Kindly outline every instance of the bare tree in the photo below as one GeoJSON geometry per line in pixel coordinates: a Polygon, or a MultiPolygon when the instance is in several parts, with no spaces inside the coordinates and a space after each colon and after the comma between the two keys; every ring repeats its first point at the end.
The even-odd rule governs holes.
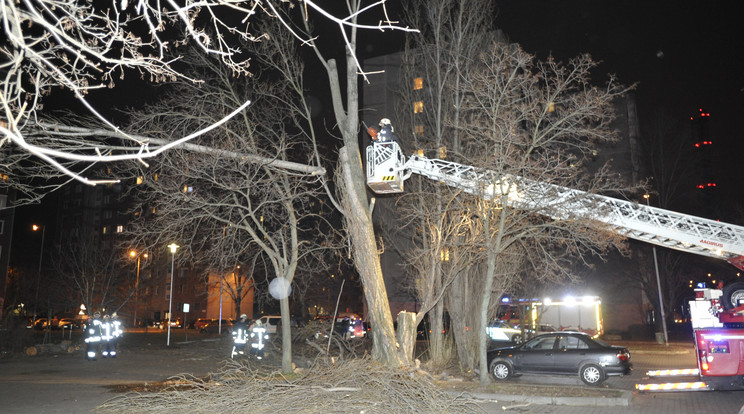
{"type": "MultiPolygon", "coordinates": [[[[17,2],[6,2],[0,10],[1,32],[0,50],[5,58],[2,64],[3,87],[0,93],[0,105],[4,113],[0,119],[1,147],[3,154],[2,169],[16,178],[10,183],[19,186],[34,200],[50,188],[22,180],[23,176],[63,177],[93,185],[119,179],[90,179],[85,171],[91,163],[149,159],[212,130],[247,107],[251,101],[242,99],[220,119],[195,131],[191,130],[166,141],[154,142],[121,129],[87,98],[90,93],[115,87],[125,77],[139,77],[153,83],[181,80],[198,84],[204,80],[186,73],[179,57],[172,52],[181,45],[188,43],[201,53],[217,58],[236,75],[249,75],[250,44],[265,37],[263,32],[254,33],[252,22],[261,15],[274,19],[291,35],[308,44],[312,42],[293,29],[287,13],[300,9],[304,12],[311,11],[322,21],[338,25],[345,42],[345,28],[355,26],[371,30],[409,30],[386,21],[366,26],[355,25],[356,16],[336,16],[314,1],[274,0],[246,1],[220,0],[206,3],[190,0],[181,2],[144,0],[99,2],[75,0],[30,0],[17,2]],[[58,95],[60,90],[69,90],[85,110],[100,120],[107,134],[77,131],[73,134],[39,121],[47,95],[58,95]],[[107,139],[105,135],[116,136],[116,140],[107,139]]],[[[379,0],[358,11],[363,14],[375,9],[385,10],[385,0],[379,0]]]]}
{"type": "Polygon", "coordinates": [[[62,289],[67,288],[74,299],[73,305],[80,301],[84,304],[90,315],[96,310],[118,311],[129,299],[134,291],[133,281],[126,277],[127,272],[122,272],[122,266],[123,258],[102,250],[100,240],[96,235],[89,232],[80,231],[69,235],[63,242],[58,244],[52,254],[52,268],[59,280],[57,286],[62,289]]]}
{"type": "MultiPolygon", "coordinates": [[[[162,156],[149,168],[144,168],[136,173],[142,178],[138,193],[143,211],[153,211],[134,232],[163,243],[162,237],[176,238],[191,257],[212,258],[211,265],[217,267],[214,258],[234,260],[233,265],[253,269],[263,261],[280,283],[291,284],[301,259],[319,249],[330,249],[328,225],[322,230],[324,204],[318,203],[322,188],[318,177],[303,174],[289,175],[267,164],[257,164],[232,157],[206,156],[184,149],[175,148],[162,156]]],[[[198,88],[186,83],[176,84],[175,91],[165,93],[162,101],[132,116],[139,127],[153,135],[160,129],[163,136],[213,123],[246,94],[261,106],[251,107],[216,133],[203,136],[199,141],[209,147],[229,153],[259,154],[267,159],[303,158],[306,165],[318,161],[312,137],[305,134],[310,109],[288,84],[302,91],[301,68],[290,48],[279,50],[268,40],[263,46],[280,55],[261,54],[259,59],[272,60],[283,66],[262,66],[252,78],[233,79],[226,67],[195,55],[190,63],[208,82],[198,88]],[[189,93],[191,97],[186,103],[182,97],[189,93]],[[169,125],[168,130],[162,130],[161,125],[169,125]]],[[[282,367],[285,372],[291,371],[292,355],[290,313],[288,292],[272,292],[279,301],[282,317],[282,367]]],[[[284,47],[291,45],[277,33],[277,45],[284,47]]],[[[234,289],[237,298],[245,285],[237,284],[234,289]]]]}
{"type": "MultiPolygon", "coordinates": [[[[626,190],[604,168],[592,175],[580,166],[604,143],[617,140],[617,133],[609,128],[614,116],[613,100],[627,90],[610,79],[605,88],[591,85],[589,73],[597,65],[587,56],[580,56],[563,65],[551,59],[540,63],[516,45],[494,43],[492,47],[481,55],[479,68],[463,79],[463,86],[468,94],[462,126],[467,139],[463,140],[463,154],[475,164],[494,172],[494,181],[479,183],[483,197],[474,210],[483,223],[478,243],[485,265],[484,284],[480,290],[479,319],[481,328],[488,322],[494,289],[521,267],[511,267],[512,272],[506,272],[498,266],[504,262],[504,255],[523,254],[535,269],[535,275],[552,276],[570,276],[568,262],[589,255],[599,255],[607,248],[618,244],[621,238],[608,232],[596,231],[605,227],[592,221],[592,213],[568,211],[568,206],[576,200],[556,199],[555,193],[523,193],[519,186],[528,185],[516,176],[572,188],[580,188],[592,193],[626,190]],[[507,176],[515,177],[509,181],[502,179],[507,176]],[[531,198],[527,202],[519,197],[531,198]]],[[[487,342],[485,329],[478,329],[480,382],[487,382],[486,350],[487,342]]]]}
{"type": "MultiPolygon", "coordinates": [[[[440,157],[446,157],[446,147],[457,152],[461,149],[459,124],[466,92],[460,88],[461,74],[467,72],[479,53],[490,44],[493,3],[486,0],[465,3],[448,0],[413,1],[406,4],[406,19],[422,33],[411,37],[402,58],[403,63],[400,92],[402,107],[395,118],[401,134],[407,137],[405,146],[433,151],[440,157]],[[425,101],[425,110],[416,114],[410,109],[416,101],[425,101]],[[422,87],[414,87],[411,79],[421,77],[422,87]]],[[[421,305],[415,321],[420,322],[428,312],[431,325],[430,354],[434,365],[443,364],[444,340],[443,334],[444,294],[447,287],[465,269],[456,265],[457,259],[464,257],[459,251],[466,242],[461,230],[468,225],[470,217],[462,213],[458,194],[441,188],[440,184],[424,179],[414,179],[407,185],[411,194],[397,201],[398,213],[387,212],[392,217],[400,217],[386,234],[388,245],[395,246],[402,227],[408,231],[406,239],[411,240],[415,246],[404,245],[401,256],[407,259],[416,294],[421,305]]]]}
{"type": "MultiPolygon", "coordinates": [[[[312,48],[328,76],[336,125],[342,137],[343,145],[339,150],[337,183],[341,200],[341,210],[344,217],[346,230],[350,239],[353,261],[360,275],[363,285],[371,322],[375,333],[373,337],[373,357],[382,363],[395,366],[401,364],[401,359],[396,348],[395,334],[374,231],[371,207],[367,197],[365,176],[359,148],[359,101],[358,82],[360,75],[356,58],[357,27],[365,27],[358,23],[361,15],[369,7],[364,7],[362,0],[346,0],[346,5],[349,16],[349,25],[344,28],[345,51],[344,68],[339,66],[336,59],[326,57],[317,46],[312,48]],[[339,72],[345,69],[345,76],[339,72]],[[345,84],[345,92],[341,86],[345,84]]],[[[377,23],[386,26],[394,24],[385,13],[377,23]]],[[[304,19],[306,33],[312,33],[308,18],[304,19]]],[[[312,38],[311,45],[316,46],[315,38],[309,35],[305,35],[312,38]]]]}

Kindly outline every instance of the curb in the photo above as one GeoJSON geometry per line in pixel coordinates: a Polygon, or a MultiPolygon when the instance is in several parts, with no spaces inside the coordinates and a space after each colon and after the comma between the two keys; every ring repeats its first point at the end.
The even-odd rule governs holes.
{"type": "Polygon", "coordinates": [[[479,400],[483,402],[493,402],[506,401],[524,403],[530,403],[538,405],[586,406],[604,407],[621,406],[625,407],[630,406],[630,402],[632,398],[632,391],[616,390],[622,393],[622,397],[613,398],[591,397],[561,397],[539,396],[526,395],[504,394],[474,393],[467,393],[448,391],[445,393],[455,396],[462,396],[466,395],[475,400],[479,400]]]}

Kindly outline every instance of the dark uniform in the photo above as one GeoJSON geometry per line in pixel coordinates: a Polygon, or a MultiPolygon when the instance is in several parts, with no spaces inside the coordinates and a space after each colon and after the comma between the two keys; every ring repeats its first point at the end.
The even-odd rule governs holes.
{"type": "Polygon", "coordinates": [[[95,312],[94,317],[87,320],[85,326],[85,338],[84,340],[86,344],[86,359],[92,361],[96,359],[102,336],[100,314],[99,312],[95,312]]]}
{"type": "Polygon", "coordinates": [[[380,130],[377,137],[379,142],[398,142],[398,139],[394,132],[394,129],[389,119],[384,118],[379,122],[380,130]]]}
{"type": "Polygon", "coordinates": [[[109,320],[110,334],[106,342],[104,342],[104,352],[108,352],[108,357],[116,358],[117,354],[118,340],[121,336],[123,332],[121,327],[121,323],[118,318],[118,314],[114,312],[109,320]]]}
{"type": "Polygon", "coordinates": [[[263,327],[261,321],[257,320],[251,329],[250,335],[251,343],[251,348],[250,353],[258,359],[262,359],[264,355],[264,348],[265,346],[264,341],[268,339],[268,334],[266,334],[266,328],[263,327]]]}
{"type": "Polygon", "coordinates": [[[234,345],[232,350],[231,357],[232,358],[236,355],[245,355],[245,348],[247,343],[249,339],[249,330],[247,324],[247,314],[242,314],[239,319],[234,325],[232,330],[232,334],[234,341],[234,345]]]}

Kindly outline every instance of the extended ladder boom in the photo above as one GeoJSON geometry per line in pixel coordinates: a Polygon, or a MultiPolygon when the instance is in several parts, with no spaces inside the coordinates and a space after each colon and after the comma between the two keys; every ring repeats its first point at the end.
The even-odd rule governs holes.
{"type": "Polygon", "coordinates": [[[645,205],[509,175],[499,175],[495,172],[438,159],[430,159],[415,155],[406,160],[396,142],[371,144],[367,149],[367,181],[370,188],[377,193],[403,193],[403,183],[413,172],[481,197],[489,198],[504,197],[510,207],[528,209],[556,219],[580,218],[594,220],[608,225],[617,233],[627,237],[670,248],[726,260],[740,269],[744,269],[744,227],[679,213],[645,205]]]}

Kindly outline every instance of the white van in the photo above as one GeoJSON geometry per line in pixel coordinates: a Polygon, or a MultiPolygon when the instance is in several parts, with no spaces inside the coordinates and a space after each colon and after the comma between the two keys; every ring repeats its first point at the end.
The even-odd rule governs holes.
{"type": "MultiPolygon", "coordinates": [[[[266,334],[277,334],[277,327],[281,325],[281,316],[273,315],[266,315],[261,317],[256,321],[260,321],[262,325],[266,330],[266,334]]],[[[250,327],[251,329],[255,327],[256,323],[254,322],[250,327]]]]}

